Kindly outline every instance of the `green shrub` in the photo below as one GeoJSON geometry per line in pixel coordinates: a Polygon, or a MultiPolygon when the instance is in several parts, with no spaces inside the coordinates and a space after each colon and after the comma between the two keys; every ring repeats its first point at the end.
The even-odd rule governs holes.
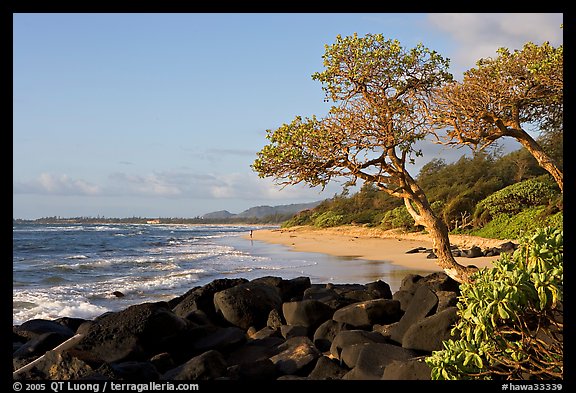
{"type": "Polygon", "coordinates": [[[479,229],[471,231],[470,234],[487,238],[506,239],[516,239],[527,233],[532,232],[538,228],[548,226],[558,228],[562,228],[563,216],[563,212],[558,212],[552,215],[547,215],[547,206],[538,206],[526,209],[517,214],[511,216],[507,214],[498,214],[490,221],[486,225],[479,229]]]}
{"type": "Polygon", "coordinates": [[[380,213],[374,210],[364,210],[347,215],[344,220],[346,223],[359,224],[366,224],[373,223],[374,219],[380,213]]]}
{"type": "Polygon", "coordinates": [[[473,283],[460,285],[461,294],[457,305],[459,320],[451,332],[454,339],[445,340],[443,350],[434,352],[425,360],[431,368],[432,379],[545,379],[563,378],[563,233],[561,229],[547,227],[523,238],[514,254],[503,254],[494,264],[494,268],[483,268],[472,277],[473,283]]]}
{"type": "Polygon", "coordinates": [[[336,226],[343,225],[344,221],[344,216],[335,212],[331,211],[327,211],[321,214],[312,216],[314,225],[321,228],[333,227],[336,226]]]}
{"type": "Polygon", "coordinates": [[[474,218],[480,217],[486,210],[492,218],[500,214],[516,214],[526,208],[541,205],[546,205],[558,194],[557,187],[551,180],[549,176],[543,176],[527,180],[509,186],[497,191],[485,198],[477,204],[474,218]]]}
{"type": "Polygon", "coordinates": [[[382,219],[381,224],[384,228],[399,228],[408,229],[413,228],[415,222],[408,212],[405,206],[400,206],[392,210],[387,211],[382,219]]]}
{"type": "Polygon", "coordinates": [[[280,227],[286,228],[295,226],[312,225],[313,223],[312,219],[311,218],[312,214],[313,214],[311,210],[305,210],[295,215],[291,218],[283,223],[280,227]]]}

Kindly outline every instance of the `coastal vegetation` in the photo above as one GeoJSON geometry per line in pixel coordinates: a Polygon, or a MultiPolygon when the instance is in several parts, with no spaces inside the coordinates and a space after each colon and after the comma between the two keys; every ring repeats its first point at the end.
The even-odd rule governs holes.
{"type": "Polygon", "coordinates": [[[559,379],[563,376],[563,230],[548,227],[537,229],[533,234],[523,237],[518,250],[512,254],[503,254],[491,269],[483,269],[475,275],[473,284],[461,284],[458,306],[459,319],[452,332],[452,338],[443,342],[444,349],[433,353],[426,361],[431,367],[432,379],[559,379]]]}
{"type": "MultiPolygon", "coordinates": [[[[434,134],[439,143],[462,146],[472,146],[476,152],[482,152],[503,136],[517,139],[531,157],[553,177],[561,194],[563,189],[562,174],[559,164],[545,151],[546,143],[539,143],[527,133],[527,129],[541,133],[543,142],[561,139],[563,128],[563,76],[562,69],[563,47],[553,48],[547,42],[540,47],[528,42],[522,50],[511,53],[506,47],[500,49],[496,58],[479,60],[476,67],[465,72],[463,82],[456,82],[448,71],[449,60],[420,44],[411,49],[403,48],[398,41],[386,39],[380,34],[367,34],[364,38],[356,34],[346,37],[337,36],[335,44],[325,46],[324,71],[313,74],[313,79],[320,81],[326,94],[325,101],[334,103],[324,118],[298,116],[275,130],[267,130],[268,144],[259,153],[252,167],[262,177],[272,177],[281,186],[305,183],[311,186],[324,186],[334,178],[347,178],[350,186],[360,179],[390,196],[400,198],[404,206],[392,206],[386,211],[376,208],[380,213],[355,212],[354,220],[393,226],[422,226],[432,237],[438,265],[450,276],[460,282],[468,282],[476,269],[458,265],[450,250],[449,230],[467,229],[474,213],[478,223],[490,216],[489,200],[482,204],[484,198],[510,184],[492,177],[481,167],[474,168],[478,180],[471,187],[462,190],[446,202],[439,196],[435,201],[426,191],[426,180],[413,178],[405,166],[423,153],[415,147],[415,143],[434,134]],[[477,206],[485,210],[475,214],[477,206]]],[[[321,211],[322,205],[314,212],[294,218],[287,225],[304,223],[308,218],[315,226],[324,227],[346,224],[346,214],[338,209],[321,211]]],[[[526,198],[527,204],[542,203],[547,195],[539,194],[539,182],[521,186],[506,192],[526,198]]],[[[515,179],[523,179],[528,156],[522,153],[510,159],[517,167],[515,179]]],[[[443,162],[439,160],[423,168],[422,177],[444,166],[443,162]]],[[[447,181],[458,184],[461,172],[447,181]]],[[[501,213],[489,217],[505,222],[501,213]]]]}
{"type": "Polygon", "coordinates": [[[434,103],[431,107],[433,121],[441,133],[438,137],[441,143],[471,146],[475,148],[483,148],[504,137],[511,137],[520,143],[554,179],[561,191],[563,187],[563,173],[556,162],[544,149],[542,145],[534,140],[528,131],[536,132],[545,137],[554,138],[563,135],[563,45],[556,48],[546,42],[540,45],[529,42],[520,50],[511,51],[506,48],[501,48],[497,51],[498,57],[480,59],[477,63],[477,67],[466,71],[462,82],[454,81],[443,86],[436,91],[433,97],[434,103]]]}
{"type": "Polygon", "coordinates": [[[438,266],[459,283],[458,316],[451,338],[444,340],[443,349],[426,358],[433,379],[546,379],[563,377],[563,185],[562,159],[563,113],[563,48],[528,43],[520,50],[499,49],[495,58],[479,59],[477,67],[466,71],[462,82],[455,81],[447,71],[449,62],[434,51],[419,45],[411,49],[404,49],[398,41],[371,34],[361,38],[354,34],[326,47],[323,72],[314,74],[313,78],[322,82],[326,97],[333,105],[325,117],[295,118],[292,122],[266,132],[269,143],[259,152],[252,168],[262,177],[271,177],[282,185],[304,183],[324,186],[331,180],[344,177],[353,186],[359,178],[365,182],[359,192],[350,196],[346,187],[342,194],[292,218],[285,225],[311,225],[322,227],[356,224],[427,231],[432,238],[438,266]],[[521,246],[511,254],[502,255],[492,268],[477,269],[458,264],[450,251],[449,232],[503,238],[521,239],[521,246]],[[428,162],[414,179],[405,166],[421,153],[414,145],[432,134],[440,144],[473,147],[473,156],[449,165],[439,158],[428,162]],[[522,149],[505,156],[498,156],[495,142],[504,137],[511,137],[521,144],[522,149]],[[535,140],[528,131],[540,135],[535,140]]]}
{"type": "MultiPolygon", "coordinates": [[[[563,198],[558,186],[554,181],[537,163],[532,157],[522,149],[499,157],[479,152],[471,157],[464,156],[454,163],[446,164],[443,160],[435,159],[424,165],[416,179],[431,200],[431,207],[453,234],[467,234],[496,239],[515,239],[539,227],[552,226],[561,228],[563,223],[563,198]],[[519,156],[526,158],[526,163],[520,168],[509,164],[519,156]]],[[[323,227],[346,225],[358,225],[386,229],[398,228],[407,231],[421,231],[399,199],[378,190],[373,184],[368,182],[357,192],[351,195],[347,188],[340,194],[326,200],[315,208],[303,211],[283,223],[284,227],[304,225],[323,227]]]]}

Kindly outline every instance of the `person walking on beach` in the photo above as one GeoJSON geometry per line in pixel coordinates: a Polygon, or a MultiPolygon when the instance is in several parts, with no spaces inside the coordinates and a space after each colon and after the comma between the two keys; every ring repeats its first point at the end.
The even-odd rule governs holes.
{"type": "Polygon", "coordinates": [[[253,230],[250,230],[250,238],[252,238],[253,234],[253,230]]]}

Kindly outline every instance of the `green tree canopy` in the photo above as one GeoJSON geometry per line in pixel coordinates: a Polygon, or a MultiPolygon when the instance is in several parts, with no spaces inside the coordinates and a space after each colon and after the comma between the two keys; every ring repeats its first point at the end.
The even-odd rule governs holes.
{"type": "Polygon", "coordinates": [[[520,50],[511,51],[505,48],[499,48],[497,57],[482,59],[477,62],[477,67],[466,71],[462,82],[455,81],[439,88],[434,96],[434,107],[430,110],[441,142],[448,144],[467,144],[480,149],[484,148],[503,137],[512,137],[522,144],[536,159],[540,165],[552,175],[562,190],[563,186],[563,174],[554,161],[545,151],[540,144],[531,137],[528,131],[539,131],[550,140],[562,134],[563,124],[563,46],[556,48],[547,43],[540,45],[528,43],[520,50]],[[446,135],[440,135],[447,130],[446,135]]]}
{"type": "Polygon", "coordinates": [[[418,225],[423,225],[430,231],[438,256],[438,264],[451,276],[459,281],[466,280],[471,270],[456,263],[450,250],[447,228],[435,215],[424,193],[406,169],[405,164],[421,153],[414,146],[415,142],[422,139],[429,133],[428,120],[428,107],[433,91],[453,79],[448,70],[449,60],[420,44],[411,49],[406,49],[396,40],[385,39],[381,34],[369,34],[362,38],[355,34],[347,37],[337,36],[335,44],[325,46],[324,71],[313,74],[313,79],[320,81],[326,94],[326,100],[334,103],[327,115],[319,119],[314,116],[308,118],[296,117],[290,124],[284,124],[276,130],[267,130],[268,144],[260,151],[252,167],[262,177],[272,177],[280,184],[287,185],[303,182],[313,186],[325,186],[332,178],[347,177],[352,183],[359,179],[370,182],[391,195],[402,198],[408,211],[418,225]]]}

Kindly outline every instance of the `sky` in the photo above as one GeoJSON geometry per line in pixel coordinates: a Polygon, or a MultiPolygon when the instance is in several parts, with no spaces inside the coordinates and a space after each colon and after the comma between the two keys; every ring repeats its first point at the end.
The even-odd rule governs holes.
{"type": "MultiPolygon", "coordinates": [[[[120,13],[14,13],[13,18],[13,218],[29,219],[52,216],[159,217],[196,217],[219,209],[237,213],[254,206],[300,203],[323,200],[341,192],[342,184],[332,183],[323,190],[302,185],[280,188],[270,179],[262,179],[249,168],[266,142],[266,131],[290,122],[296,116],[323,116],[328,110],[321,84],[310,77],[321,70],[325,44],[333,44],[337,35],[380,33],[411,48],[420,42],[451,60],[451,71],[457,80],[482,57],[494,57],[499,46],[519,50],[525,42],[562,44],[562,14],[546,14],[336,13],[120,13]]],[[[421,166],[435,157],[453,162],[471,150],[443,147],[429,143],[420,144],[424,154],[409,171],[415,176],[421,166]]],[[[519,149],[517,142],[505,141],[504,152],[519,149]]]]}

